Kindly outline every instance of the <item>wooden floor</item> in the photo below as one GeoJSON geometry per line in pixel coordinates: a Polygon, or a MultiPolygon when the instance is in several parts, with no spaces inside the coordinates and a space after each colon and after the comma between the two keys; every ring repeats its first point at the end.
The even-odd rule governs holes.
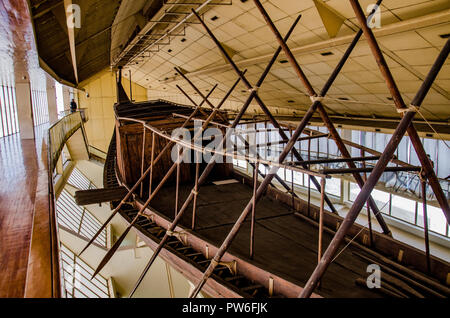
{"type": "Polygon", "coordinates": [[[39,168],[40,152],[40,141],[36,144],[34,140],[20,140],[19,134],[10,137],[0,138],[0,297],[23,297],[25,285],[34,209],[36,195],[37,177],[39,168]]]}
{"type": "MultiPolygon", "coordinates": [[[[257,205],[257,220],[255,228],[255,256],[252,263],[303,287],[317,264],[317,252],[318,232],[316,228],[293,214],[292,209],[288,206],[265,197],[257,205]]],[[[225,185],[217,185],[213,184],[202,186],[199,197],[198,205],[196,234],[219,246],[223,241],[252,195],[252,189],[242,184],[236,183],[225,185]]],[[[369,298],[382,296],[377,293],[355,285],[355,279],[368,277],[366,271],[368,263],[362,261],[352,254],[352,248],[347,248],[329,268],[323,279],[322,287],[318,292],[321,296],[330,297],[360,297],[369,298]]],[[[170,186],[162,190],[152,203],[152,207],[170,217],[174,218],[174,196],[175,190],[170,186]]],[[[242,258],[248,259],[250,230],[249,218],[233,242],[229,252],[242,258]]],[[[183,226],[191,228],[192,209],[188,209],[181,222],[183,226]]],[[[188,195],[193,186],[181,186],[180,206],[188,195]]],[[[329,243],[332,237],[325,233],[324,240],[325,248],[329,243]]]]}

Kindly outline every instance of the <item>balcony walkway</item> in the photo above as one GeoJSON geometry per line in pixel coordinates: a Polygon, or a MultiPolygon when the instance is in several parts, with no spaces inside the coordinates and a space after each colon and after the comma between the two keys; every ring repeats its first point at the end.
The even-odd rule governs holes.
{"type": "Polygon", "coordinates": [[[11,297],[19,298],[24,297],[33,219],[35,208],[39,172],[46,167],[42,161],[41,151],[43,134],[46,130],[47,124],[36,128],[36,140],[21,140],[18,134],[7,137],[0,138],[0,256],[0,298],[11,297]]]}

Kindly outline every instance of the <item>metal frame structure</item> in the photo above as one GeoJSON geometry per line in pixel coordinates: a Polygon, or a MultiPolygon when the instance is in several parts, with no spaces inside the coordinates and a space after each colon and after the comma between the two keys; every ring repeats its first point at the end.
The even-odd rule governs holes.
{"type": "Polygon", "coordinates": [[[175,32],[181,28],[185,31],[185,25],[194,23],[187,20],[194,16],[190,13],[170,11],[175,10],[179,7],[196,7],[194,12],[199,12],[210,6],[232,5],[232,0],[228,2],[215,2],[212,0],[206,0],[201,3],[197,2],[181,2],[185,0],[181,0],[177,2],[175,1],[169,2],[163,0],[163,6],[161,10],[161,16],[159,19],[147,21],[147,25],[120,54],[113,62],[113,67],[127,65],[134,63],[141,58],[148,57],[145,53],[155,53],[159,52],[162,46],[171,45],[171,37],[182,36],[186,34],[176,34],[175,32]],[[158,34],[152,32],[154,27],[162,24],[173,25],[168,30],[158,34]],[[173,17],[177,17],[179,16],[183,18],[177,20],[173,20],[173,17]],[[163,42],[163,40],[167,40],[167,42],[163,42]]]}
{"type": "MultiPolygon", "coordinates": [[[[376,218],[385,236],[391,233],[371,194],[381,175],[388,171],[407,171],[418,172],[422,181],[422,192],[426,194],[426,182],[430,185],[448,222],[450,221],[450,210],[447,200],[412,122],[417,112],[450,52],[450,40],[448,40],[412,103],[410,107],[406,107],[371,29],[367,26],[366,18],[357,0],[350,0],[361,27],[343,56],[319,94],[313,88],[298,62],[287,45],[287,41],[302,16],[298,17],[284,39],[259,0],[253,0],[258,9],[279,43],[279,47],[255,86],[251,85],[244,72],[239,69],[223,46],[194,9],[190,15],[196,17],[237,74],[238,78],[234,85],[216,107],[208,99],[216,85],[206,97],[180,70],[175,69],[201,97],[202,103],[198,104],[178,86],[180,90],[194,105],[193,112],[185,121],[181,127],[186,127],[200,113],[207,116],[207,120],[202,120],[202,130],[195,134],[193,143],[189,143],[173,137],[151,126],[142,120],[118,117],[117,121],[141,123],[145,134],[151,133],[153,142],[156,135],[170,141],[156,157],[152,149],[150,166],[144,172],[144,155],[142,155],[141,176],[82,252],[94,241],[98,235],[130,198],[146,178],[150,175],[150,186],[149,197],[122,235],[104,257],[95,272],[94,277],[112,257],[127,234],[141,216],[145,216],[144,212],[158,192],[176,170],[176,205],[174,218],[130,294],[132,296],[169,238],[178,234],[173,232],[193,200],[193,212],[192,229],[195,228],[196,203],[199,190],[211,172],[218,157],[229,156],[247,161],[253,168],[253,195],[215,255],[190,296],[196,297],[217,266],[223,265],[222,259],[248,216],[251,215],[250,259],[254,254],[254,227],[257,204],[275,177],[279,180],[277,172],[280,168],[305,173],[321,194],[319,224],[318,264],[299,297],[310,297],[321,281],[322,277],[363,207],[367,204],[367,210],[376,218]],[[366,149],[361,148],[360,157],[352,157],[330,118],[322,102],[347,61],[356,45],[364,34],[389,88],[398,111],[403,117],[382,155],[366,157],[366,149]],[[283,149],[275,162],[262,159],[257,152],[255,157],[238,154],[250,147],[244,139],[245,147],[231,151],[214,151],[214,156],[203,171],[196,164],[195,186],[183,204],[178,204],[178,197],[180,174],[180,165],[184,149],[191,149],[197,155],[206,151],[204,147],[194,144],[201,134],[209,125],[236,129],[253,100],[255,100],[267,117],[267,121],[271,123],[279,133],[283,149]],[[300,122],[291,133],[289,137],[259,96],[258,91],[282,50],[311,98],[312,104],[300,122]],[[337,212],[325,193],[326,179],[333,173],[344,173],[353,176],[361,190],[328,247],[324,249],[322,242],[324,227],[324,207],[325,201],[333,212],[337,212]],[[328,137],[332,137],[343,158],[326,160],[311,160],[310,155],[305,161],[295,147],[296,142],[300,140],[310,141],[314,138],[328,137]],[[251,93],[229,126],[215,122],[216,115],[226,119],[220,109],[241,80],[251,93]],[[397,167],[386,167],[395,160],[394,153],[406,131],[411,139],[421,163],[422,167],[407,166],[397,167]],[[178,158],[154,190],[152,186],[152,169],[166,151],[174,145],[178,145],[178,158]],[[330,134],[314,134],[305,127],[317,111],[330,134]],[[342,162],[348,164],[348,169],[340,169],[315,171],[310,168],[312,163],[342,162]],[[374,168],[365,168],[365,161],[378,160],[374,168]],[[258,170],[261,164],[270,169],[269,174],[263,174],[258,170]],[[206,103],[212,110],[209,115],[201,108],[206,103]],[[354,162],[363,162],[363,168],[358,168],[354,162]],[[258,174],[263,177],[263,182],[258,182],[258,174]],[[302,138],[301,134],[309,134],[302,138]]],[[[430,272],[430,259],[428,233],[426,218],[426,196],[423,194],[425,242],[428,269],[430,272]]],[[[289,186],[282,180],[281,185],[294,197],[293,185],[289,186]]],[[[369,221],[370,245],[372,244],[372,225],[369,221]]],[[[227,130],[224,140],[230,138],[231,130],[227,130]]],[[[144,154],[145,138],[141,152],[144,154]]],[[[310,203],[310,193],[308,193],[308,207],[310,203]]]]}

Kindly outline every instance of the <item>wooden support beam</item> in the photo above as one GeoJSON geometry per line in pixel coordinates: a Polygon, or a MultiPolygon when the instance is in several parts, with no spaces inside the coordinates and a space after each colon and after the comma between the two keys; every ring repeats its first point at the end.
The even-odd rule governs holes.
{"type": "MultiPolygon", "coordinates": [[[[312,164],[317,164],[338,163],[354,162],[361,161],[370,161],[377,160],[381,157],[379,156],[371,156],[369,157],[364,157],[344,158],[323,159],[321,159],[304,161],[304,163],[314,165],[312,164]]],[[[295,163],[291,163],[289,164],[299,165],[299,162],[293,162],[295,163]]]]}
{"type": "Polygon", "coordinates": [[[427,186],[426,182],[427,181],[422,178],[421,179],[422,196],[423,206],[422,204],[423,210],[424,231],[425,239],[425,247],[427,262],[427,267],[428,273],[431,273],[431,267],[430,252],[429,235],[428,220],[427,205],[426,190],[427,186]]]}
{"type": "MultiPolygon", "coordinates": [[[[361,190],[355,201],[336,234],[330,243],[320,263],[315,269],[299,297],[310,297],[318,283],[328,267],[349,229],[355,221],[371,192],[374,188],[405,134],[409,128],[415,116],[416,112],[405,107],[407,111],[403,115],[403,117],[398,126],[380,159],[361,190]]],[[[450,51],[450,40],[447,41],[431,69],[426,79],[421,86],[411,104],[418,108],[420,107],[448,56],[450,51]]],[[[359,21],[369,41],[381,68],[388,72],[387,65],[384,60],[371,30],[367,27],[365,17],[362,8],[357,0],[350,0],[359,21]]],[[[388,83],[391,89],[396,82],[388,83]]],[[[401,96],[399,94],[396,99],[402,102],[401,96]]],[[[398,90],[393,89],[393,93],[398,94],[398,90]]],[[[427,159],[429,165],[429,160],[427,159]]]]}
{"type": "MultiPolygon", "coordinates": [[[[337,174],[346,174],[363,173],[367,173],[371,172],[375,169],[373,168],[356,168],[348,169],[342,168],[344,169],[326,169],[320,170],[320,173],[322,173],[326,175],[337,174]]],[[[420,167],[386,167],[383,172],[420,172],[422,168],[420,167]]]]}
{"type": "MultiPolygon", "coordinates": [[[[385,80],[393,99],[398,112],[400,112],[404,116],[406,112],[410,110],[405,104],[401,94],[394,79],[387,63],[377,42],[372,30],[367,24],[366,18],[358,0],[350,0],[352,6],[366,38],[373,55],[385,80]]],[[[430,184],[443,211],[448,223],[450,223],[450,207],[446,197],[441,187],[432,165],[427,155],[420,138],[415,128],[411,122],[410,126],[407,128],[407,132],[430,184]]],[[[419,92],[419,95],[411,104],[418,107],[421,105],[425,96],[419,92]]],[[[434,66],[431,73],[438,72],[441,67],[436,68],[434,66]]],[[[428,84],[431,86],[426,89],[427,93],[434,81],[428,84]]],[[[445,46],[442,52],[441,50],[441,54],[445,52],[445,46]]],[[[427,78],[424,83],[428,83],[427,78]]]]}
{"type": "MultiPolygon", "coordinates": [[[[268,108],[259,96],[258,91],[261,85],[252,86],[241,70],[238,68],[236,64],[225,49],[222,44],[215,36],[198,14],[193,10],[192,11],[193,13],[201,23],[222,54],[230,64],[235,72],[241,78],[243,83],[252,94],[253,97],[267,117],[271,123],[278,131],[283,141],[284,140],[289,140],[284,130],[277,121],[268,108]]],[[[316,188],[319,192],[321,191],[319,183],[315,177],[310,175],[309,178],[314,184],[316,188]]],[[[327,195],[325,199],[332,212],[337,213],[336,209],[331,201],[327,195]]],[[[295,148],[290,148],[297,160],[304,161],[301,155],[295,148]]],[[[280,53],[284,47],[281,43],[279,49],[280,53]]],[[[281,38],[281,42],[285,45],[285,41],[281,38]]],[[[304,165],[304,169],[308,169],[307,165],[304,165]]],[[[301,14],[297,19],[298,21],[301,17],[301,14]]],[[[310,83],[309,82],[305,77],[306,82],[310,83]]]]}
{"type": "Polygon", "coordinates": [[[75,192],[75,201],[77,205],[82,206],[87,205],[104,203],[106,202],[119,201],[126,195],[128,191],[125,187],[116,187],[118,188],[100,189],[94,189],[78,191],[75,192]]]}
{"type": "MultiPolygon", "coordinates": [[[[324,86],[319,96],[317,95],[287,44],[282,38],[278,30],[269,16],[267,12],[259,0],[253,0],[256,6],[274,34],[278,42],[282,47],[284,52],[297,75],[304,85],[306,90],[313,101],[318,101],[316,108],[342,154],[346,159],[351,157],[343,143],[341,138],[330,119],[321,101],[325,97],[332,85],[335,79],[342,69],[347,60],[362,35],[361,29],[355,36],[355,37],[331,75],[329,79],[324,86]]],[[[384,233],[390,235],[391,233],[385,221],[380,213],[376,213],[377,219],[384,233]]],[[[362,177],[358,174],[354,174],[354,177],[360,187],[363,185],[362,177]]],[[[374,211],[379,212],[374,200],[370,197],[369,201],[374,211]]],[[[353,163],[349,162],[349,167],[354,169],[353,163]]],[[[378,0],[378,6],[382,0],[378,0]]]]}

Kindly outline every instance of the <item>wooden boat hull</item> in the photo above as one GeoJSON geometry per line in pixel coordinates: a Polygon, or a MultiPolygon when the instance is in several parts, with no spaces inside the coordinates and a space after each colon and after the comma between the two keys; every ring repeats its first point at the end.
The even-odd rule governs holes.
{"type": "MultiPolygon", "coordinates": [[[[256,252],[254,260],[248,257],[248,240],[245,225],[229,250],[224,256],[218,272],[213,274],[203,289],[211,297],[298,297],[317,262],[317,225],[319,209],[311,205],[308,213],[307,203],[299,199],[292,200],[292,196],[270,186],[257,208],[258,214],[256,233],[262,237],[255,244],[260,250],[256,252]]],[[[191,229],[192,211],[187,212],[173,232],[176,236],[162,249],[160,256],[194,283],[200,280],[217,248],[251,196],[252,179],[234,170],[231,164],[217,164],[201,191],[204,201],[199,206],[199,223],[195,230],[191,229]],[[212,182],[235,178],[239,183],[227,190],[220,189],[212,182]]],[[[414,266],[419,276],[427,282],[428,278],[423,274],[426,270],[426,257],[423,252],[379,233],[375,233],[372,248],[368,248],[368,231],[355,223],[349,232],[349,236],[356,238],[342,253],[323,278],[323,287],[312,297],[385,297],[379,290],[370,290],[357,284],[366,279],[370,257],[380,260],[389,256],[401,266],[414,266]],[[360,252],[370,256],[367,260],[359,257],[360,252]]],[[[109,152],[105,172],[105,187],[124,186],[130,189],[150,164],[154,135],[144,132],[141,123],[132,123],[119,118],[109,152]]],[[[174,197],[175,187],[180,188],[179,202],[183,203],[193,186],[192,180],[195,172],[195,164],[183,163],[180,169],[180,183],[175,184],[175,175],[170,178],[145,211],[145,216],[134,226],[141,238],[152,248],[156,247],[175,216],[174,197]]],[[[448,289],[444,286],[450,267],[448,263],[432,257],[432,276],[439,281],[431,285],[437,288],[439,295],[449,296],[448,289]]],[[[136,193],[134,206],[119,210],[120,214],[127,222],[131,221],[148,197],[149,181],[145,181],[140,194],[136,193]]],[[[180,125],[180,121],[173,118],[151,118],[151,112],[141,118],[148,124],[169,132],[180,125]]],[[[342,222],[342,217],[325,211],[324,220],[327,236],[324,241],[330,240],[342,222]]],[[[173,163],[167,153],[159,165],[154,166],[154,184],[158,184],[173,163]]],[[[155,144],[154,157],[169,143],[159,136],[155,144]]],[[[193,111],[186,107],[180,111],[193,111]]],[[[136,117],[142,116],[137,112],[136,117]]]]}

